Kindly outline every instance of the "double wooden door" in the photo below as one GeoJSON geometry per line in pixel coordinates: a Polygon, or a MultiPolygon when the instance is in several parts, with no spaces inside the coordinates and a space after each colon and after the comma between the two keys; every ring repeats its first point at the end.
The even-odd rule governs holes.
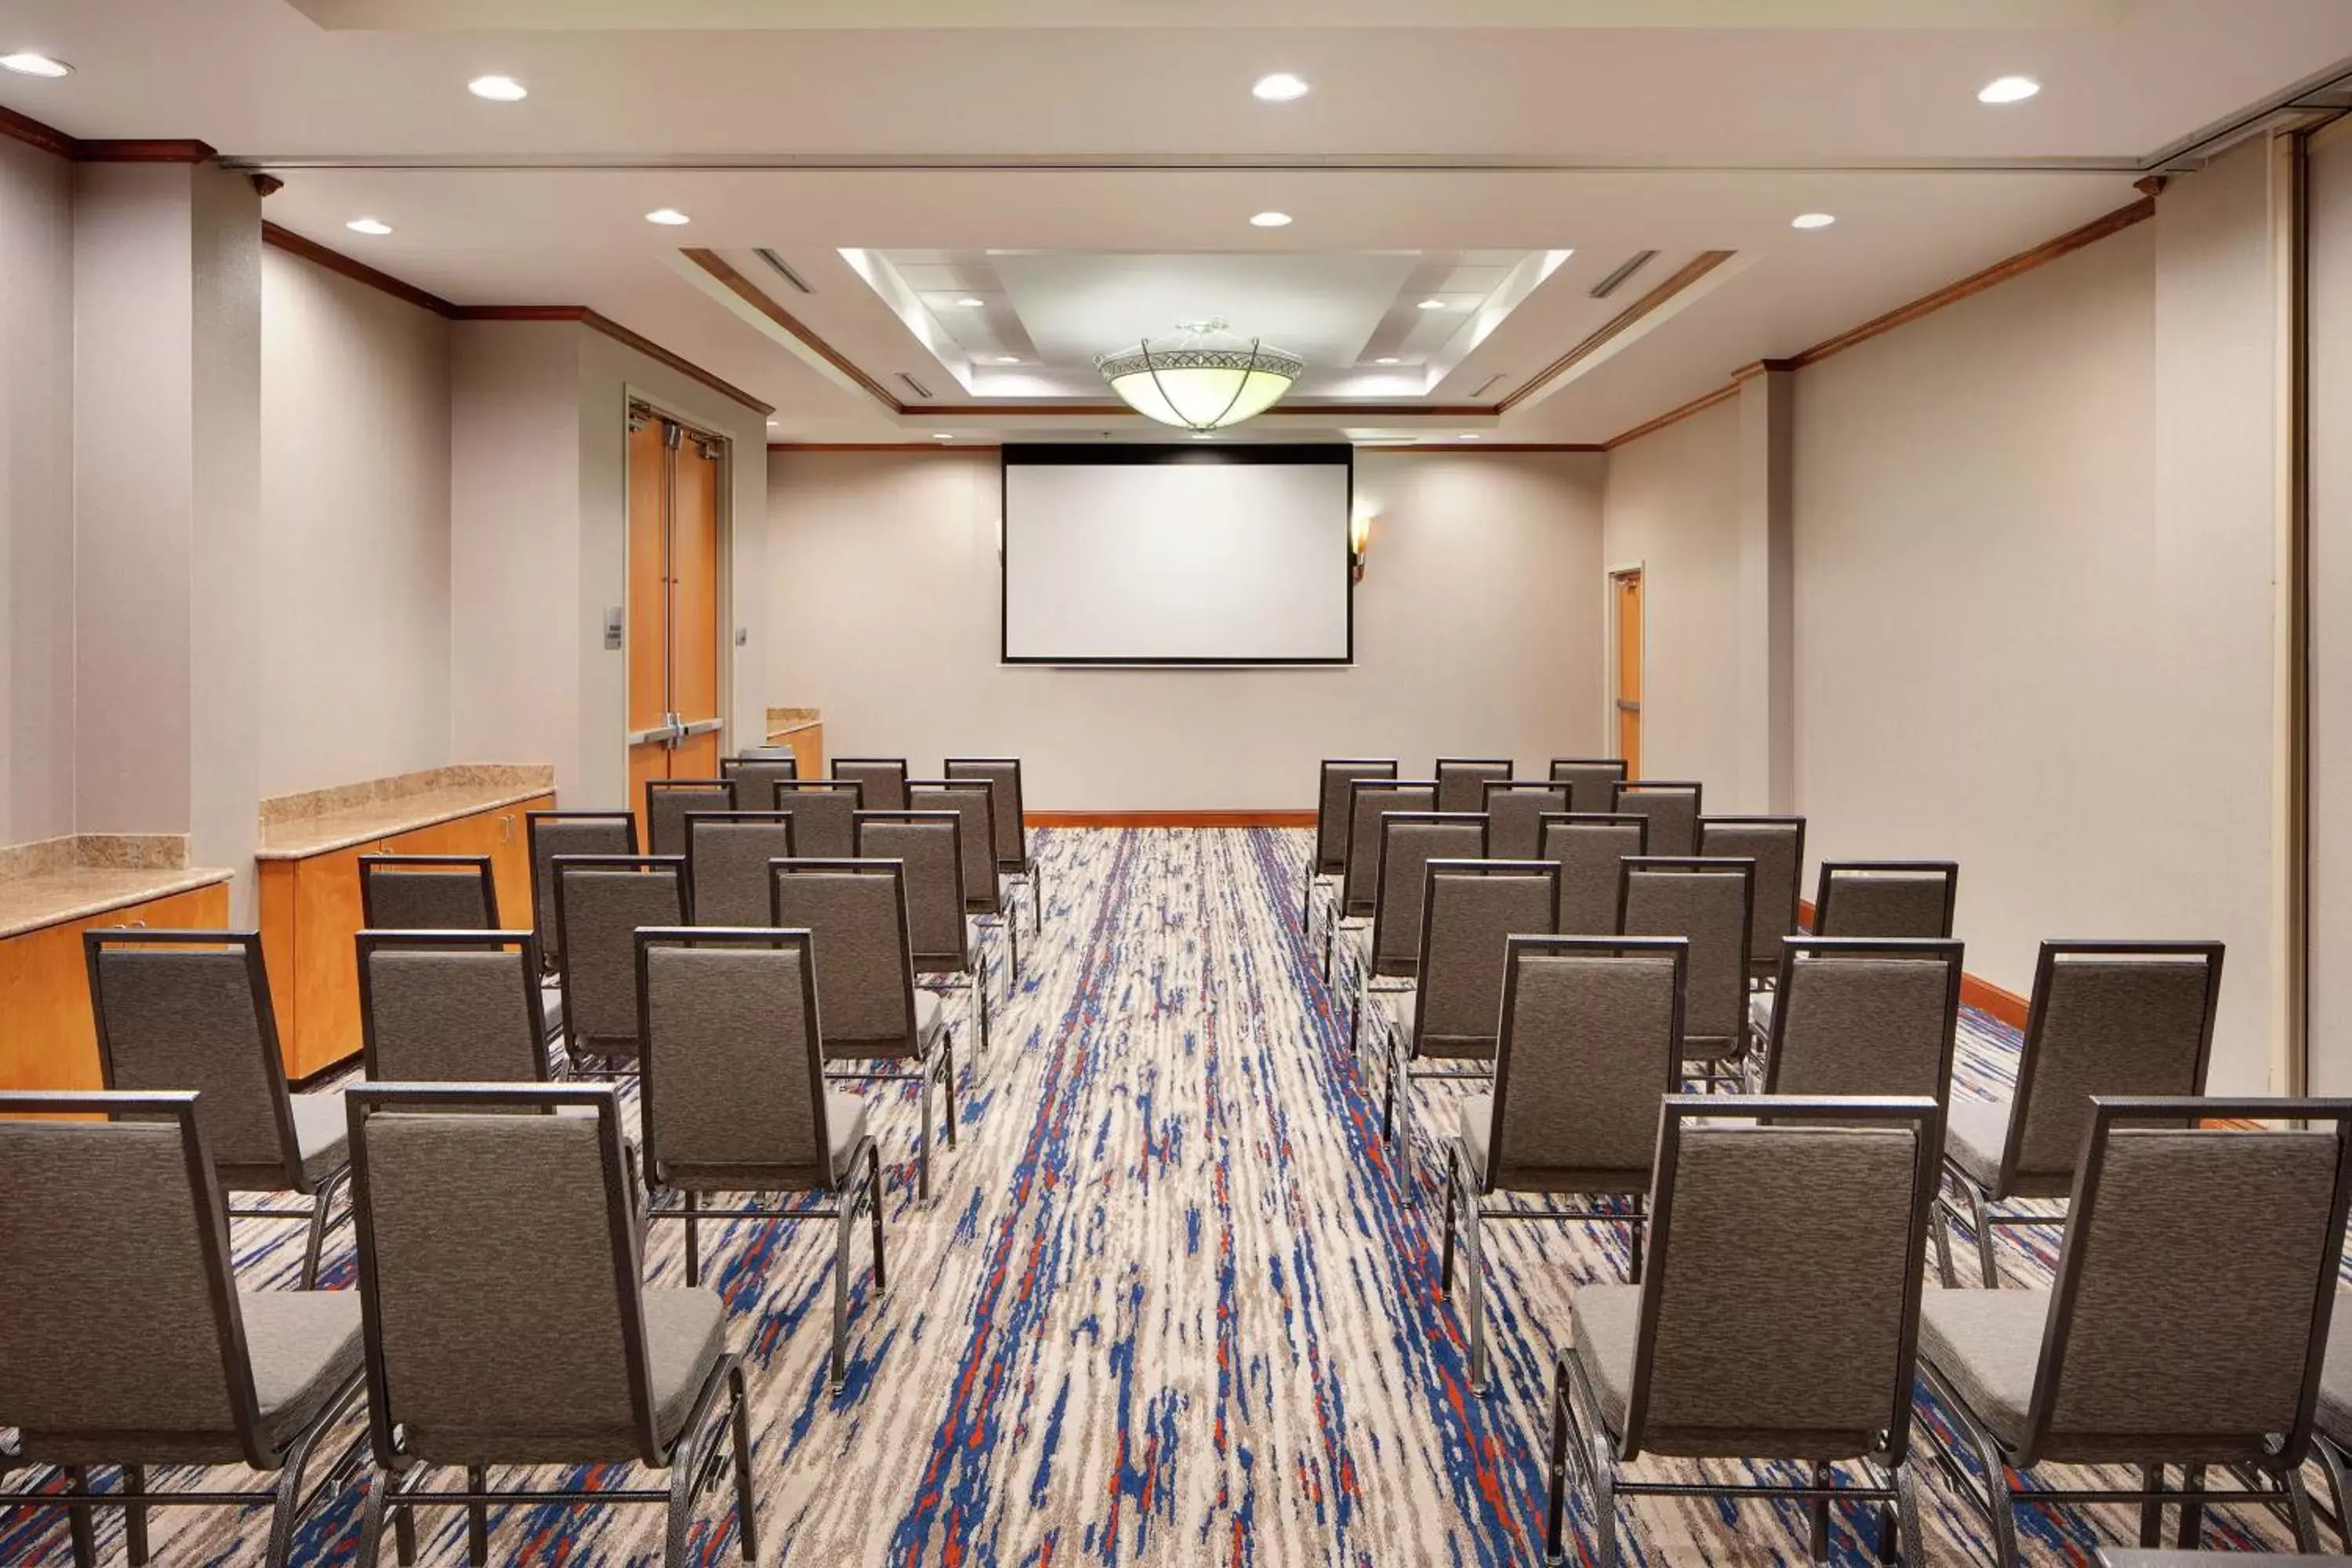
{"type": "Polygon", "coordinates": [[[715,777],[722,745],[721,635],[722,572],[720,516],[728,456],[725,439],[693,428],[642,405],[631,405],[628,453],[627,729],[631,807],[640,815],[639,839],[645,843],[645,784],[648,779],[715,777]]]}

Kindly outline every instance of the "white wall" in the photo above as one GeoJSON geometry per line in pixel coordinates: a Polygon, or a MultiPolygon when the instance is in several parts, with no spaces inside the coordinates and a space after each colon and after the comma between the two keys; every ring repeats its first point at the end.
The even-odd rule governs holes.
{"type": "Polygon", "coordinates": [[[1512,755],[1538,776],[1549,755],[1587,754],[1600,743],[1601,460],[1597,454],[1359,453],[1357,497],[1379,514],[1366,579],[1357,591],[1355,666],[1337,668],[1177,671],[1006,667],[998,661],[998,460],[995,452],[777,452],[769,460],[771,644],[764,683],[769,701],[822,709],[830,753],[906,755],[921,770],[951,754],[1020,754],[1033,809],[1189,810],[1311,807],[1317,761],[1328,755],[1399,755],[1409,774],[1424,773],[1436,754],[1512,755]]]}
{"type": "Polygon", "coordinates": [[[2352,138],[2338,132],[2315,148],[2310,171],[2311,466],[2312,666],[2311,946],[2310,1089],[2331,1096],[2352,1092],[2352,969],[2344,960],[2352,951],[2352,446],[2341,434],[2352,426],[2352,138]]]}
{"type": "Polygon", "coordinates": [[[449,323],[439,315],[271,247],[262,254],[261,521],[264,596],[260,792],[265,797],[436,767],[458,759],[451,753],[451,422],[449,323]]]}

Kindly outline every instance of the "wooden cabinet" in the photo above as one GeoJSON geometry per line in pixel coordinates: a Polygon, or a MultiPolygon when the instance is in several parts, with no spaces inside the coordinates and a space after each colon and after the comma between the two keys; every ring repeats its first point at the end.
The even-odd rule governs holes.
{"type": "Polygon", "coordinates": [[[221,929],[227,921],[228,885],[222,882],[40,928],[0,940],[0,1089],[98,1090],[102,1085],[84,954],[83,932],[93,928],[137,925],[157,928],[221,929]]]}
{"type": "Polygon", "coordinates": [[[788,745],[794,754],[797,775],[803,779],[817,779],[824,776],[823,730],[821,722],[803,725],[770,736],[770,744],[788,745]]]}
{"type": "Polygon", "coordinates": [[[363,854],[487,855],[491,862],[501,925],[524,930],[533,925],[525,813],[554,807],[554,796],[548,795],[299,858],[259,862],[260,929],[286,1068],[289,1079],[303,1079],[357,1055],[361,1047],[354,935],[362,926],[357,864],[363,854]]]}

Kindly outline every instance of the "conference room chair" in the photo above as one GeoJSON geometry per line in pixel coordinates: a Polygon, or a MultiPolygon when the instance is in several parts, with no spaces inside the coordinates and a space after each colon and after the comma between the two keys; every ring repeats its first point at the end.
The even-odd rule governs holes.
{"type": "Polygon", "coordinates": [[[1570,811],[1571,788],[1569,784],[1519,780],[1488,781],[1484,784],[1481,808],[1492,821],[1490,852],[1496,858],[1533,859],[1539,854],[1542,817],[1570,811]]]}
{"type": "Polygon", "coordinates": [[[1614,786],[1611,809],[1615,814],[1636,813],[1649,817],[1648,852],[1653,855],[1687,858],[1696,854],[1697,820],[1702,811],[1703,786],[1696,782],[1644,780],[1622,782],[1614,786]]]}
{"type": "Polygon", "coordinates": [[[789,748],[775,748],[759,752],[749,752],[719,759],[719,775],[736,784],[738,805],[743,809],[767,809],[775,783],[798,781],[797,758],[789,748]]]}
{"type": "Polygon", "coordinates": [[[906,786],[906,810],[954,812],[962,819],[960,838],[966,913],[985,933],[993,932],[1007,948],[1005,991],[1009,1000],[1020,975],[1021,954],[1018,927],[1010,908],[1007,886],[997,867],[994,818],[995,789],[988,780],[969,779],[911,782],[906,786]]]}
{"type": "Polygon", "coordinates": [[[1813,935],[1838,937],[1944,938],[1952,936],[1958,867],[1953,861],[1823,861],[1819,870],[1812,923],[1813,935]]]}
{"type": "Polygon", "coordinates": [[[1549,815],[1541,820],[1538,857],[1560,866],[1560,899],[1554,929],[1557,935],[1613,935],[1618,930],[1622,860],[1647,854],[1648,817],[1636,814],[1576,813],[1549,815]]]}
{"type": "Polygon", "coordinates": [[[855,856],[854,816],[866,805],[863,786],[856,781],[835,780],[782,781],[772,785],[772,809],[793,816],[793,839],[801,858],[849,858],[855,856]]]}
{"type": "Polygon", "coordinates": [[[642,926],[674,927],[688,924],[691,900],[687,858],[677,856],[562,856],[553,861],[562,978],[567,1014],[567,1045],[573,1072],[628,1070],[637,1057],[638,1011],[634,959],[634,931],[642,926]]]}
{"type": "Polygon", "coordinates": [[[1962,978],[1963,943],[1951,940],[1786,938],[1776,990],[1780,1001],[1761,1045],[1760,1083],[1765,1094],[1927,1097],[1948,1106],[1962,978]]]}
{"type": "Polygon", "coordinates": [[[684,1223],[687,1283],[700,1284],[699,1226],[704,1218],[783,1222],[835,1221],[830,1386],[838,1393],[845,1383],[851,1247],[860,1216],[869,1219],[876,1294],[886,1291],[880,1160],[863,1102],[825,1082],[810,932],[800,931],[696,928],[637,931],[638,989],[642,1006],[641,1112],[646,1167],[655,1191],[680,1194],[681,1208],[655,1207],[648,1217],[684,1223]],[[702,1199],[711,1194],[811,1194],[816,1202],[782,1208],[754,1204],[725,1209],[705,1209],[702,1199]]]}
{"type": "Polygon", "coordinates": [[[1467,813],[1484,809],[1484,786],[1490,781],[1509,781],[1515,773],[1515,763],[1509,758],[1491,759],[1436,758],[1433,773],[1438,793],[1435,810],[1467,813]]]}
{"type": "Polygon", "coordinates": [[[856,824],[857,858],[898,861],[904,866],[910,948],[919,985],[939,985],[964,991],[977,1043],[976,1057],[985,1057],[990,1040],[990,989],[975,946],[964,893],[963,818],[950,811],[858,812],[856,824]]]}
{"type": "Polygon", "coordinates": [[[1756,1121],[1721,1121],[1719,1100],[1678,1094],[1661,1107],[1647,1260],[1640,1284],[1581,1286],[1571,1302],[1571,1342],[1558,1354],[1553,1381],[1546,1561],[1565,1563],[1564,1526],[1571,1467],[1595,1537],[1599,1568],[1620,1563],[1619,1500],[1663,1497],[1803,1504],[1811,1522],[1810,1559],[1828,1562],[1832,1508],[1863,1509],[1876,1525],[1878,1560],[1919,1566],[1925,1556],[1911,1436],[1924,1239],[1936,1165],[1934,1102],[1925,1100],[1755,1099],[1756,1121]],[[1642,1457],[1777,1461],[1800,1472],[1720,1482],[1691,1465],[1656,1480],[1625,1473],[1642,1457]]]}
{"type": "Polygon", "coordinates": [[[794,819],[791,813],[769,811],[688,813],[682,821],[689,884],[692,893],[691,922],[708,926],[758,927],[766,923],[772,900],[768,861],[795,856],[794,819]]]}
{"type": "Polygon", "coordinates": [[[862,805],[866,809],[903,810],[909,807],[906,793],[909,771],[905,758],[861,758],[845,757],[835,759],[830,769],[833,780],[858,783],[862,788],[862,805]]]}
{"type": "Polygon", "coordinates": [[[939,995],[915,985],[905,867],[894,860],[818,860],[804,858],[774,864],[772,927],[812,931],[821,1046],[835,1081],[919,1084],[918,1192],[927,1203],[932,1193],[933,1091],[943,1093],[945,1139],[950,1151],[956,1148],[959,1114],[955,1082],[953,1030],[939,995]]]}
{"type": "Polygon", "coordinates": [[[727,779],[647,779],[645,787],[645,816],[649,854],[656,856],[683,856],[688,852],[684,819],[688,813],[734,812],[741,805],[734,781],[727,779]]]}
{"type": "Polygon", "coordinates": [[[559,966],[561,954],[556,919],[552,862],[557,856],[634,856],[639,853],[635,816],[625,810],[611,811],[536,811],[526,815],[527,847],[532,869],[533,926],[543,962],[552,970],[559,966]]]}
{"type": "Polygon", "coordinates": [[[1323,970],[1326,983],[1336,990],[1347,990],[1347,980],[1334,969],[1340,957],[1352,957],[1342,934],[1360,935],[1368,930],[1376,908],[1380,858],[1383,845],[1381,817],[1390,813],[1435,813],[1439,790],[1433,782],[1369,778],[1349,783],[1346,855],[1337,895],[1328,907],[1324,935],[1323,970]]]}
{"type": "Polygon", "coordinates": [[[1748,1039],[1748,965],[1754,863],[1748,859],[1649,856],[1621,860],[1619,931],[1628,936],[1681,936],[1689,940],[1684,1017],[1685,1059],[1706,1091],[1741,1087],[1748,1039]]]}
{"type": "Polygon", "coordinates": [[[77,1568],[97,1563],[96,1510],[122,1509],[130,1562],[147,1561],[149,1510],[157,1507],[272,1505],[263,1568],[286,1568],[299,1518],[339,1486],[334,1469],[306,1495],[305,1481],[322,1436],[340,1425],[363,1391],[360,1299],[350,1291],[236,1289],[227,1225],[196,1091],[163,1093],[0,1092],[0,1424],[14,1428],[14,1444],[0,1449],[0,1474],[53,1472],[32,1486],[0,1492],[1,1511],[64,1510],[77,1568]],[[160,1490],[150,1488],[151,1467],[244,1466],[268,1479],[260,1490],[160,1490]],[[105,1492],[92,1487],[91,1468],[119,1468],[120,1483],[105,1492]]]}
{"type": "Polygon", "coordinates": [[[1572,788],[1569,811],[1581,815],[1607,814],[1615,811],[1615,786],[1628,778],[1628,767],[1624,759],[1592,759],[1559,758],[1550,760],[1548,777],[1554,783],[1567,784],[1572,788]]]}
{"type": "Polygon", "coordinates": [[[299,1279],[304,1290],[315,1286],[333,1200],[348,1177],[349,1163],[340,1092],[294,1094],[289,1090],[259,934],[248,931],[97,928],[83,932],[84,948],[103,1086],[108,1090],[133,1093],[196,1092],[198,1119],[221,1188],[227,1193],[292,1194],[309,1200],[308,1212],[271,1207],[228,1209],[230,1218],[306,1219],[308,1229],[299,1279]]]}
{"type": "Polygon", "coordinates": [[[1389,998],[1396,1012],[1385,1033],[1391,1041],[1382,1104],[1381,1136],[1395,1148],[1398,1176],[1406,1204],[1417,1203],[1419,1194],[1412,1154],[1412,1084],[1421,1080],[1475,1082],[1490,1079],[1498,1041],[1508,939],[1517,934],[1541,934],[1557,904],[1558,866],[1547,861],[1431,860],[1426,867],[1415,990],[1389,998]]]}
{"type": "Polygon", "coordinates": [[[2284,1517],[2302,1552],[2318,1552],[2311,1503],[2299,1471],[2309,1453],[2352,1187],[2352,1100],[2095,1097],[2087,1103],[2064,1239],[2052,1286],[2034,1289],[1927,1291],[1920,1325],[1920,1355],[1927,1384],[1951,1421],[1949,1439],[1929,1425],[1929,1442],[1953,1489],[1990,1522],[1996,1568],[2019,1564],[2015,1509],[2138,1503],[2142,1546],[2160,1544],[2162,1508],[2179,1507],[2179,1545],[2195,1547],[2208,1507],[2251,1503],[2284,1517]],[[2028,1473],[2050,1463],[2139,1467],[2139,1488],[2063,1487],[2028,1473]],[[2273,1127],[2200,1125],[2225,1119],[2262,1119],[2273,1127]],[[2210,1487],[2212,1474],[2228,1474],[2235,1486],[2210,1487]]]}
{"type": "Polygon", "coordinates": [[[1466,1268],[1470,1386],[1477,1394],[1488,1390],[1483,1232],[1486,1221],[1542,1220],[1628,1227],[1628,1277],[1639,1282],[1643,1205],[1651,1187],[1660,1102],[1676,1090],[1681,1058],[1681,1014],[1688,943],[1680,938],[1630,939],[1514,935],[1507,941],[1499,1036],[1492,1091],[1462,1099],[1446,1148],[1446,1204],[1440,1279],[1441,1294],[1452,1290],[1457,1212],[1466,1268]],[[1583,1206],[1527,1208],[1487,1201],[1501,1193],[1588,1200],[1583,1206]],[[1614,1198],[1616,1208],[1594,1208],[1590,1200],[1614,1198]]]}
{"type": "Polygon", "coordinates": [[[1348,859],[1351,784],[1360,779],[1394,780],[1399,773],[1397,761],[1387,759],[1324,759],[1318,770],[1316,826],[1302,899],[1301,932],[1311,939],[1315,904],[1318,892],[1336,899],[1348,859]]]}
{"type": "Polygon", "coordinates": [[[1378,1042],[1384,1061],[1391,1047],[1386,1016],[1377,999],[1412,989],[1418,968],[1427,866],[1432,859],[1486,859],[1489,819],[1478,814],[1390,813],[1382,815],[1383,844],[1368,954],[1350,1013],[1350,1051],[1360,1050],[1367,1015],[1381,1033],[1378,1042]]]}
{"type": "Polygon", "coordinates": [[[943,773],[950,781],[982,780],[990,783],[997,872],[1007,883],[1024,889],[1031,907],[1033,931],[1042,931],[1042,877],[1029,844],[1020,762],[1017,758],[948,758],[943,763],[943,773]]]}
{"type": "Polygon", "coordinates": [[[374,1082],[546,1082],[555,1078],[545,1026],[536,941],[529,931],[409,931],[368,930],[356,936],[364,1076],[374,1082]]]}
{"type": "Polygon", "coordinates": [[[647,1287],[624,1151],[620,1101],[613,1086],[408,1085],[356,1086],[349,1095],[372,1460],[356,1552],[358,1568],[375,1568],[388,1515],[404,1561],[415,1560],[415,1514],[422,1509],[464,1508],[469,1563],[489,1561],[491,1508],[531,1510],[516,1522],[545,1521],[550,1505],[665,1504],[664,1568],[686,1568],[693,1501],[713,1474],[730,1428],[739,1552],[756,1561],[757,1531],[744,1373],[725,1342],[725,1305],[709,1289],[647,1287]],[[666,1473],[666,1487],[620,1487],[599,1476],[544,1489],[489,1479],[492,1467],[631,1465],[666,1473]],[[462,1490],[427,1485],[442,1467],[463,1469],[462,1490]]]}
{"type": "Polygon", "coordinates": [[[467,856],[363,855],[357,859],[363,924],[383,930],[496,930],[499,922],[490,858],[467,856]]]}
{"type": "Polygon", "coordinates": [[[1696,854],[1701,858],[1748,858],[1756,863],[1748,971],[1751,981],[1769,985],[1780,973],[1782,939],[1801,934],[1799,902],[1804,858],[1805,818],[1800,816],[1703,816],[1697,820],[1696,854]]]}
{"type": "Polygon", "coordinates": [[[2352,1312],[2331,1310],[2328,1338],[2315,1405],[2313,1456],[2319,1463],[2328,1499],[2327,1515],[2344,1555],[2352,1555],[2352,1514],[2347,1514],[2347,1499],[2352,1499],[2352,1312]]]}
{"type": "MultiPolygon", "coordinates": [[[[1946,1180],[1968,1207],[1965,1215],[1948,1195],[1938,1199],[1948,1217],[1973,1229],[1983,1286],[2000,1285],[1993,1233],[2000,1227],[2051,1223],[2049,1216],[2002,1212],[1995,1206],[2015,1200],[2063,1199],[2074,1187],[2079,1156],[2091,1128],[2090,1096],[2195,1096],[2204,1090],[2224,954],[2221,942],[2046,942],[2041,945],[2014,1088],[2008,1100],[1953,1099],[1948,1108],[1945,1155],[1946,1180]]],[[[1954,1283],[1948,1255],[1941,1258],[1945,1284],[1954,1283]]]]}

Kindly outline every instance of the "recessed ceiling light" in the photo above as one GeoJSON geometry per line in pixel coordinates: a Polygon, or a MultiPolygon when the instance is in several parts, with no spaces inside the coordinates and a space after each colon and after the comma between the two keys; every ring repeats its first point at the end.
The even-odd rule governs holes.
{"type": "Polygon", "coordinates": [[[997,363],[1001,364],[1016,364],[1021,363],[1018,355],[997,355],[997,363]]]}
{"type": "Polygon", "coordinates": [[[71,74],[73,68],[68,63],[38,53],[25,51],[0,56],[0,67],[16,74],[50,79],[61,78],[71,74]]]}
{"type": "Polygon", "coordinates": [[[954,302],[958,308],[970,309],[984,308],[985,301],[980,298],[968,296],[957,299],[954,302]]]}
{"type": "Polygon", "coordinates": [[[949,441],[954,439],[950,433],[934,433],[932,439],[940,441],[949,441]]]}
{"type": "Polygon", "coordinates": [[[1376,363],[1382,365],[1396,365],[1402,363],[1398,356],[1383,356],[1377,359],[1376,363]]]}
{"type": "Polygon", "coordinates": [[[1832,226],[1836,220],[1833,216],[1824,213],[1806,213],[1799,216],[1791,220],[1791,226],[1800,229],[1817,229],[1832,226]]]}
{"type": "Polygon", "coordinates": [[[2024,101],[2037,95],[2042,86],[2036,79],[2025,76],[2011,75],[1999,78],[1984,86],[1977,95],[1979,101],[1987,104],[2004,105],[2024,101]]]}
{"type": "Polygon", "coordinates": [[[1289,214],[1276,211],[1265,211],[1254,215],[1249,221],[1255,226],[1269,228],[1286,226],[1294,221],[1289,214]]]}
{"type": "Polygon", "coordinates": [[[1208,433],[1194,433],[1191,437],[1197,441],[1207,441],[1214,439],[1213,436],[1208,433]]]}
{"type": "Polygon", "coordinates": [[[1475,441],[1483,438],[1479,433],[1462,433],[1458,438],[1466,441],[1475,441]]]}
{"type": "Polygon", "coordinates": [[[646,214],[646,220],[654,224],[670,226],[682,226],[690,222],[688,216],[674,208],[663,207],[646,214]]]}
{"type": "Polygon", "coordinates": [[[362,216],[346,222],[347,229],[367,236],[384,236],[393,232],[391,226],[372,216],[362,216]]]}
{"type": "Polygon", "coordinates": [[[1265,101],[1283,102],[1295,100],[1304,96],[1310,90],[1308,82],[1290,72],[1276,72],[1262,77],[1255,83],[1252,90],[1255,97],[1265,101]]]}
{"type": "Polygon", "coordinates": [[[1432,298],[1419,301],[1418,308],[1423,310],[1440,310],[1448,308],[1446,300],[1432,298]]]}
{"type": "Polygon", "coordinates": [[[528,96],[527,89],[515,79],[506,75],[491,74],[472,79],[467,85],[468,90],[477,97],[496,102],[511,102],[522,100],[528,96]]]}

